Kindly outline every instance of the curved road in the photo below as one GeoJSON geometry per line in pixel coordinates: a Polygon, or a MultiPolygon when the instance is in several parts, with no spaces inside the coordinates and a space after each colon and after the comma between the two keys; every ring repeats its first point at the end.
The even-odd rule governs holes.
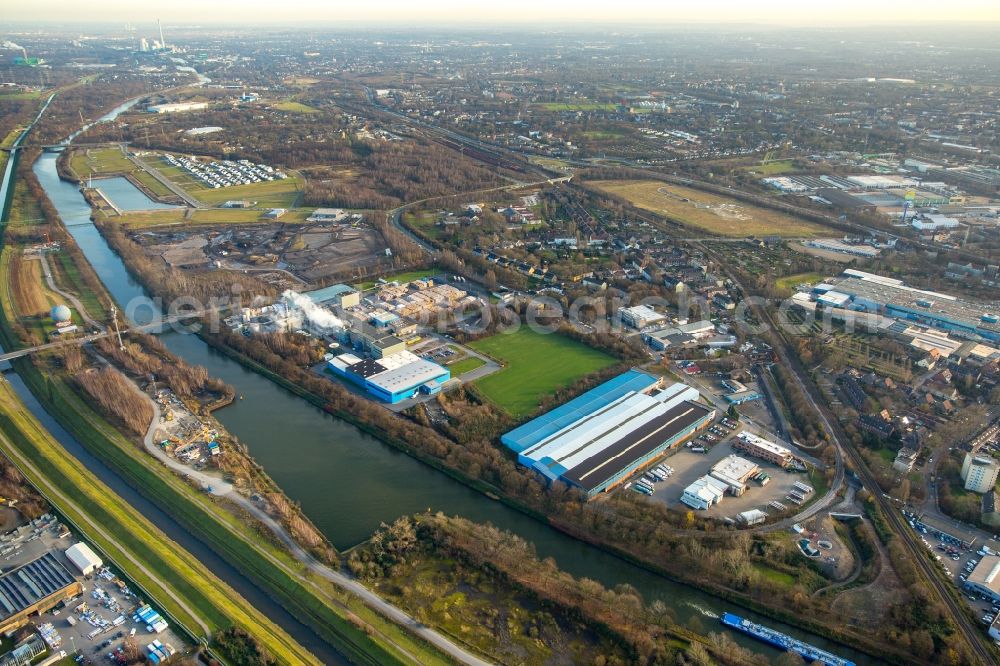
{"type": "MultiPolygon", "coordinates": [[[[155,458],[182,476],[191,478],[201,483],[204,488],[211,488],[211,494],[229,500],[252,515],[274,533],[286,546],[295,559],[315,573],[340,588],[360,598],[365,604],[390,620],[402,626],[461,663],[473,666],[489,666],[491,662],[486,661],[451,641],[443,635],[418,621],[404,611],[386,601],[353,578],[320,562],[294,540],[284,527],[262,509],[236,490],[234,486],[216,476],[192,469],[167,455],[154,441],[154,435],[160,421],[161,412],[156,401],[130,381],[129,385],[150,404],[153,410],[153,416],[143,440],[144,447],[155,458]]],[[[405,649],[393,643],[399,651],[406,653],[405,649]]],[[[273,560],[274,565],[284,567],[283,563],[273,560]]],[[[382,635],[390,643],[392,638],[382,635]]],[[[417,659],[408,654],[416,663],[417,659]]]]}
{"type": "Polygon", "coordinates": [[[62,296],[70,302],[76,309],[86,324],[96,330],[102,330],[104,325],[92,318],[87,311],[79,299],[74,295],[63,290],[56,285],[54,279],[47,257],[44,253],[40,253],[36,256],[41,263],[45,280],[50,290],[62,296]]]}
{"type": "MultiPolygon", "coordinates": [[[[73,498],[69,497],[56,487],[48,483],[45,476],[35,467],[34,463],[11,446],[8,450],[8,456],[15,465],[22,470],[30,470],[33,478],[39,479],[45,487],[42,492],[55,506],[71,506],[86,523],[85,527],[91,532],[98,534],[109,542],[117,542],[117,537],[109,532],[99,523],[90,518],[89,514],[80,507],[73,498]]],[[[171,599],[197,622],[206,640],[211,636],[210,630],[201,617],[173,592],[169,582],[164,581],[154,572],[148,569],[142,561],[136,558],[129,552],[123,549],[121,554],[149,578],[156,581],[171,599]]],[[[0,432],[0,437],[7,436],[0,432]]],[[[1,378],[0,381],[7,381],[1,378]]]]}

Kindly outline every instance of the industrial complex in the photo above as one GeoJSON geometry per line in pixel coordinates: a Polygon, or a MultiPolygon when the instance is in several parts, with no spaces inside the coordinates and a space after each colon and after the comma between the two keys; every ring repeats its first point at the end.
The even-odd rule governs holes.
{"type": "Polygon", "coordinates": [[[379,287],[376,295],[362,299],[360,291],[347,285],[338,284],[305,293],[286,291],[280,300],[270,305],[256,308],[245,308],[226,322],[233,328],[248,333],[291,332],[297,331],[319,336],[330,343],[331,352],[326,355],[326,368],[335,375],[342,377],[362,388],[372,397],[390,404],[396,404],[421,394],[430,395],[437,394],[452,375],[447,368],[410,351],[408,347],[421,340],[416,336],[418,324],[410,318],[425,312],[445,310],[463,304],[469,297],[464,291],[446,284],[436,284],[432,279],[421,279],[406,283],[387,282],[379,287]]]}
{"type": "Polygon", "coordinates": [[[328,361],[328,367],[337,374],[354,382],[376,397],[386,402],[393,404],[412,397],[418,393],[432,394],[440,392],[442,384],[450,379],[450,370],[430,361],[425,360],[406,350],[403,350],[377,359],[359,357],[352,353],[347,353],[336,356],[328,361]]]}
{"type": "Polygon", "coordinates": [[[907,285],[900,280],[853,269],[848,269],[838,278],[816,286],[812,290],[818,304],[827,307],[882,314],[888,317],[911,321],[940,329],[959,336],[974,340],[1000,341],[1000,310],[996,303],[974,302],[946,294],[918,289],[907,285]]]}
{"type": "Polygon", "coordinates": [[[683,384],[664,385],[663,379],[637,370],[631,370],[602,384],[559,407],[503,435],[500,441],[518,454],[519,463],[535,470],[550,480],[558,480],[580,489],[592,497],[619,484],[634,472],[652,462],[666,450],[676,445],[710,423],[715,415],[715,410],[698,403],[699,393],[683,384]]]}

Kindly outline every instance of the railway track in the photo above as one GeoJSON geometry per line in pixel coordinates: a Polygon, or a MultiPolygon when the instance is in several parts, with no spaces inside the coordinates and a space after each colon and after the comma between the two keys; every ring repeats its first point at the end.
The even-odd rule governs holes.
{"type": "MultiPolygon", "coordinates": [[[[774,348],[780,360],[792,373],[811,406],[832,438],[837,454],[837,481],[842,482],[844,472],[843,457],[847,458],[864,486],[869,490],[893,532],[903,544],[922,576],[947,608],[976,658],[983,664],[997,664],[997,656],[986,642],[982,630],[972,621],[956,596],[950,582],[944,581],[927,555],[926,550],[917,541],[916,535],[908,526],[901,514],[884,495],[861,455],[854,447],[846,444],[849,440],[835,416],[829,409],[805,370],[794,356],[789,353],[790,346],[782,330],[776,323],[768,310],[757,303],[750,303],[750,309],[755,317],[773,331],[778,343],[774,348]]],[[[723,271],[744,294],[748,293],[736,277],[727,267],[723,271]]],[[[709,256],[719,259],[714,253],[701,246],[709,256]]]]}
{"type": "Polygon", "coordinates": [[[779,352],[783,361],[796,377],[811,404],[822,418],[823,424],[834,439],[835,446],[851,463],[862,484],[871,492],[876,503],[895,534],[904,545],[915,565],[948,610],[976,657],[984,664],[997,663],[996,655],[986,643],[981,629],[970,619],[966,610],[956,598],[950,582],[944,581],[927,554],[926,549],[919,544],[915,532],[910,529],[899,511],[882,493],[877,482],[860,453],[855,447],[845,444],[848,439],[839,422],[826,406],[801,364],[787,352],[788,344],[781,329],[776,326],[769,312],[764,307],[752,306],[757,311],[757,315],[773,329],[781,343],[779,352]]]}

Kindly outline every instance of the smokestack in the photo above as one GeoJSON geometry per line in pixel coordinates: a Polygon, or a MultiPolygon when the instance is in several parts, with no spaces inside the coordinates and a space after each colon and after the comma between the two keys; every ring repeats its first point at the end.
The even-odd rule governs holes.
{"type": "Polygon", "coordinates": [[[162,49],[166,49],[166,43],[164,40],[162,29],[162,25],[159,18],[157,19],[158,27],[159,31],[160,43],[162,49]]]}

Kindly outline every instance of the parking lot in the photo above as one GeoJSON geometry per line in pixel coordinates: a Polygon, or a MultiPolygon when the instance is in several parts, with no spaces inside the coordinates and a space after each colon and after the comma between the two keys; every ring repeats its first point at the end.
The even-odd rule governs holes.
{"type": "Polygon", "coordinates": [[[32,620],[53,648],[70,654],[79,650],[85,661],[92,663],[110,663],[107,656],[116,649],[134,632],[134,641],[142,653],[146,654],[146,645],[156,640],[182,650],[186,644],[185,640],[168,628],[157,634],[147,631],[146,624],[133,622],[132,613],[144,601],[108,568],[104,567],[90,576],[82,577],[63,552],[78,540],[53,516],[47,515],[0,536],[1,565],[4,573],[29,562],[51,551],[60,563],[84,586],[83,594],[68,600],[48,612],[40,614],[32,620]]]}
{"type": "MultiPolygon", "coordinates": [[[[724,438],[713,443],[707,443],[696,439],[691,441],[692,447],[684,446],[667,453],[661,462],[674,470],[667,480],[652,482],[654,492],[649,496],[674,508],[687,509],[680,499],[686,487],[709,472],[713,465],[731,454],[746,458],[759,465],[762,471],[770,476],[769,484],[763,486],[751,480],[747,485],[747,491],[742,496],[736,497],[727,494],[720,503],[704,511],[706,515],[718,518],[735,517],[738,513],[752,509],[761,509],[768,513],[774,514],[776,510],[767,506],[770,501],[777,500],[793,511],[797,506],[785,499],[796,482],[809,483],[805,474],[786,471],[775,465],[750,457],[732,448],[735,430],[724,438]],[[704,452],[695,451],[702,445],[711,446],[704,452]]],[[[643,474],[636,474],[633,479],[641,478],[643,474]]]]}
{"type": "MultiPolygon", "coordinates": [[[[963,596],[976,613],[979,618],[995,617],[1000,609],[1000,605],[977,593],[968,592],[964,587],[965,580],[982,558],[978,553],[980,548],[985,545],[995,552],[998,544],[973,544],[971,548],[964,547],[960,539],[946,532],[940,531],[932,525],[922,522],[913,513],[903,512],[913,529],[919,534],[921,541],[946,573],[962,592],[963,596]]],[[[990,623],[984,619],[983,623],[984,627],[990,623]]]]}

